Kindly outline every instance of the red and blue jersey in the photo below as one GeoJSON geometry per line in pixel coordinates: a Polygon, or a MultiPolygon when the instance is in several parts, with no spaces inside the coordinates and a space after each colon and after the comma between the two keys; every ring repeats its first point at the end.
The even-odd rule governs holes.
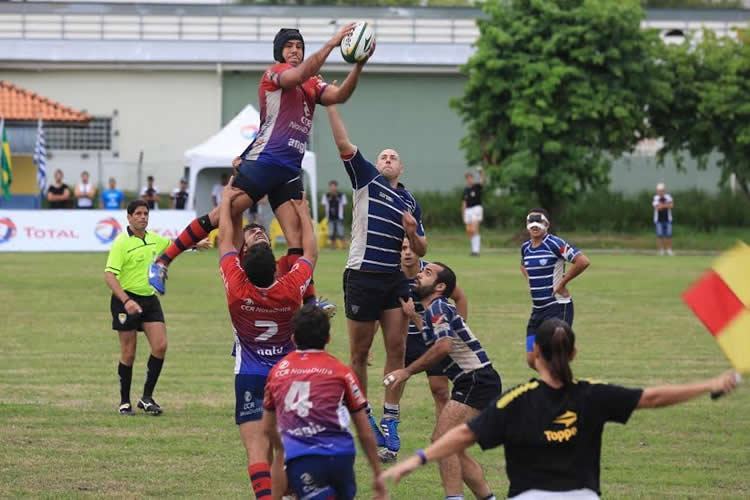
{"type": "Polygon", "coordinates": [[[268,288],[257,287],[250,282],[241,265],[237,252],[229,252],[220,259],[220,270],[225,288],[230,317],[235,337],[235,374],[267,375],[272,366],[295,348],[292,338],[292,317],[302,304],[302,297],[312,277],[313,268],[311,263],[301,257],[286,275],[279,278],[268,288]]]}
{"type": "Polygon", "coordinates": [[[264,74],[260,83],[258,92],[261,122],[258,134],[244,156],[245,160],[250,160],[265,164],[300,170],[312,125],[315,106],[319,101],[327,85],[320,77],[311,77],[302,84],[289,89],[281,88],[280,77],[283,72],[294,67],[286,62],[272,65],[264,74]]]}
{"type": "Polygon", "coordinates": [[[365,409],[367,401],[352,370],[327,352],[315,350],[294,351],[280,361],[269,373],[265,389],[264,410],[276,412],[278,429],[284,446],[286,461],[305,455],[319,455],[330,456],[355,454],[354,441],[349,430],[350,414],[365,409]]]}

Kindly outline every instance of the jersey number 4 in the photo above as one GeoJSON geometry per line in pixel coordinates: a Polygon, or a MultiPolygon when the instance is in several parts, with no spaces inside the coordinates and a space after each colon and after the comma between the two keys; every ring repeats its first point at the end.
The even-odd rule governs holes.
{"type": "Polygon", "coordinates": [[[273,321],[255,320],[255,328],[266,328],[266,331],[262,333],[255,338],[256,341],[266,341],[278,333],[278,324],[273,321]]]}
{"type": "Polygon", "coordinates": [[[291,386],[284,399],[285,411],[289,412],[292,411],[296,412],[298,416],[304,418],[309,415],[309,410],[313,407],[313,403],[309,400],[310,392],[310,382],[302,382],[296,381],[291,384],[291,386]]]}

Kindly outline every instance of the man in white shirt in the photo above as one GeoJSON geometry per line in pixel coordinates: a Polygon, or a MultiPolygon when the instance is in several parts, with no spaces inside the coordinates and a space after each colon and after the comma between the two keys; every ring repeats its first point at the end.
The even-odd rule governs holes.
{"type": "Polygon", "coordinates": [[[211,192],[213,206],[217,207],[221,204],[222,194],[224,187],[228,182],[230,176],[226,173],[221,175],[221,182],[214,185],[212,189],[212,194],[211,192]]]}
{"type": "Polygon", "coordinates": [[[670,194],[666,192],[665,183],[659,183],[656,187],[656,193],[654,196],[652,204],[654,211],[653,218],[655,226],[658,246],[659,250],[659,255],[673,255],[672,244],[672,216],[673,200],[670,194]]]}

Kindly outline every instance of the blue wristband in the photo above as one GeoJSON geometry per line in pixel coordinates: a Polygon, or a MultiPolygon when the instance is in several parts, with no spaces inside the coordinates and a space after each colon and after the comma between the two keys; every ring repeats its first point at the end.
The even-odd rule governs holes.
{"type": "Polygon", "coordinates": [[[425,453],[423,449],[419,449],[414,453],[419,457],[420,461],[420,465],[424,465],[426,464],[428,460],[425,453]]]}

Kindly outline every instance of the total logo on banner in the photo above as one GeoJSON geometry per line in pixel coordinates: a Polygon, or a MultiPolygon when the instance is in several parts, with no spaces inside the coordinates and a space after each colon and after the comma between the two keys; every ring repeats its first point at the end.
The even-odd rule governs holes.
{"type": "Polygon", "coordinates": [[[108,244],[112,243],[122,230],[122,227],[118,221],[113,217],[109,217],[101,220],[96,224],[94,232],[95,235],[102,244],[108,244]]]}
{"type": "MultiPolygon", "coordinates": [[[[124,232],[127,225],[127,218],[124,210],[113,216],[113,211],[97,210],[0,210],[0,252],[32,251],[37,252],[72,251],[83,251],[106,252],[117,237],[124,232]]],[[[196,217],[194,211],[182,210],[153,210],[150,215],[148,230],[172,239],[196,217]]]]}
{"type": "Polygon", "coordinates": [[[13,221],[9,218],[3,216],[0,220],[0,245],[7,242],[16,235],[17,228],[13,221]]]}

